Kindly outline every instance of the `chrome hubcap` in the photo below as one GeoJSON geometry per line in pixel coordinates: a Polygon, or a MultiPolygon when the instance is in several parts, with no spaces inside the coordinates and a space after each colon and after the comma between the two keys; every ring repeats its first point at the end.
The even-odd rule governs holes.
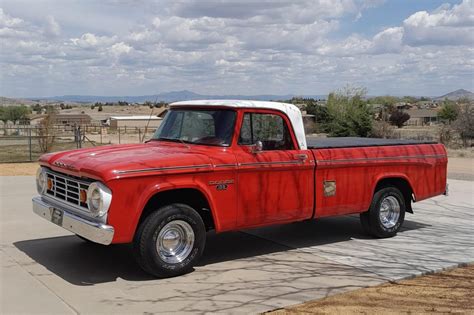
{"type": "Polygon", "coordinates": [[[397,198],[393,196],[386,196],[382,201],[380,205],[379,217],[382,225],[386,228],[390,228],[394,227],[397,223],[400,216],[400,204],[397,198]]]}
{"type": "Polygon", "coordinates": [[[192,227],[186,222],[182,220],[176,220],[170,222],[163,227],[159,233],[156,242],[156,247],[159,257],[164,261],[171,264],[180,263],[189,256],[193,248],[195,237],[192,227]]]}

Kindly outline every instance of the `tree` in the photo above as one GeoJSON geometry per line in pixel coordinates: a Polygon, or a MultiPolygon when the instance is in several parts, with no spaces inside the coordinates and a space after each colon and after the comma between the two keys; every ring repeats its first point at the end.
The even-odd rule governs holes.
{"type": "Polygon", "coordinates": [[[457,132],[462,141],[463,146],[466,147],[469,145],[469,140],[472,144],[474,137],[474,106],[471,102],[470,104],[465,104],[460,107],[458,113],[459,113],[458,118],[453,124],[454,128],[457,132]]]}
{"type": "Polygon", "coordinates": [[[42,107],[41,105],[37,103],[38,104],[35,104],[32,108],[32,110],[38,114],[41,114],[42,112],[42,107]]]}
{"type": "Polygon", "coordinates": [[[56,133],[54,128],[55,114],[48,114],[40,121],[38,131],[38,144],[41,152],[44,153],[49,152],[52,148],[54,144],[55,140],[56,133]]]}
{"type": "Polygon", "coordinates": [[[389,118],[390,123],[400,128],[404,125],[404,123],[410,119],[410,115],[407,113],[401,110],[396,110],[392,112],[389,118]]]}
{"type": "Polygon", "coordinates": [[[344,89],[330,93],[328,97],[327,107],[329,122],[327,126],[327,130],[331,136],[356,136],[367,137],[371,132],[373,120],[373,115],[367,103],[363,98],[366,94],[366,88],[346,87],[344,89]]]}
{"type": "Polygon", "coordinates": [[[101,103],[98,108],[99,113],[100,112],[103,111],[103,108],[101,103]]]}
{"type": "Polygon", "coordinates": [[[0,120],[4,122],[5,125],[9,120],[15,124],[20,123],[24,123],[28,121],[29,121],[28,115],[31,113],[31,110],[27,107],[23,105],[19,106],[7,106],[2,108],[0,120]]]}
{"type": "Polygon", "coordinates": [[[457,119],[459,111],[459,107],[453,102],[448,100],[443,101],[443,105],[437,115],[439,119],[446,122],[450,124],[457,119]]]}

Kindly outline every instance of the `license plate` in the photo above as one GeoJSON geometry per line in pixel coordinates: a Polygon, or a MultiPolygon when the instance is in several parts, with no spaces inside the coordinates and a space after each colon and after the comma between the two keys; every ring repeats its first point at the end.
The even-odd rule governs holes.
{"type": "Polygon", "coordinates": [[[52,207],[51,218],[51,222],[56,224],[60,226],[62,226],[63,218],[63,211],[59,209],[53,208],[52,207]]]}

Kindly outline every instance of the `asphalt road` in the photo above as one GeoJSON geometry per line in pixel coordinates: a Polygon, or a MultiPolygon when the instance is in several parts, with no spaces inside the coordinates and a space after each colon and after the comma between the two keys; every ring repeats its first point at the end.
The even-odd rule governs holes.
{"type": "Polygon", "coordinates": [[[170,279],[155,280],[141,271],[133,260],[129,245],[101,246],[87,244],[64,230],[38,217],[31,212],[31,197],[35,195],[34,178],[30,176],[4,177],[0,178],[0,313],[38,313],[57,314],[80,313],[151,313],[192,312],[255,313],[316,299],[342,292],[474,262],[474,181],[450,180],[450,197],[441,196],[414,205],[415,215],[407,214],[404,227],[396,237],[389,239],[371,239],[363,234],[356,215],[272,227],[249,231],[208,235],[207,246],[202,261],[191,274],[170,279]]]}

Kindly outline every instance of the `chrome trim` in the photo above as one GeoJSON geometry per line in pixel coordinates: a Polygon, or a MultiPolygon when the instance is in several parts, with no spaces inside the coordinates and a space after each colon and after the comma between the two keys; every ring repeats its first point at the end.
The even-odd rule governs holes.
{"type": "Polygon", "coordinates": [[[69,231],[97,243],[107,245],[111,244],[114,234],[114,227],[112,226],[96,222],[90,221],[75,215],[67,211],[67,209],[57,207],[53,204],[46,201],[41,196],[37,196],[32,199],[33,208],[33,212],[39,216],[52,223],[52,214],[55,209],[63,211],[62,222],[60,226],[69,231]]]}
{"type": "Polygon", "coordinates": [[[217,164],[213,166],[216,168],[225,167],[236,167],[239,165],[235,164],[217,164]]]}
{"type": "Polygon", "coordinates": [[[260,166],[269,165],[267,166],[276,165],[287,165],[302,164],[305,162],[301,161],[278,161],[276,162],[259,162],[243,163],[239,163],[239,166],[260,166]]]}
{"type": "Polygon", "coordinates": [[[445,155],[414,155],[410,156],[404,156],[386,157],[364,158],[345,159],[327,160],[315,160],[318,162],[327,163],[332,162],[338,163],[351,162],[369,161],[380,160],[394,160],[398,159],[429,158],[447,158],[447,156],[445,155]]]}
{"type": "Polygon", "coordinates": [[[87,191],[91,183],[83,180],[78,179],[68,175],[52,171],[48,169],[46,171],[47,179],[52,179],[53,181],[52,189],[51,190],[46,187],[44,194],[41,194],[52,198],[61,202],[69,204],[82,210],[82,211],[89,212],[87,202],[80,202],[80,191],[83,190],[87,191]]]}
{"type": "Polygon", "coordinates": [[[131,170],[127,170],[121,171],[119,170],[113,171],[118,174],[137,173],[141,172],[158,171],[179,170],[188,169],[203,168],[212,167],[212,165],[210,164],[203,164],[201,165],[197,165],[179,166],[167,167],[151,168],[143,169],[131,170]]]}

